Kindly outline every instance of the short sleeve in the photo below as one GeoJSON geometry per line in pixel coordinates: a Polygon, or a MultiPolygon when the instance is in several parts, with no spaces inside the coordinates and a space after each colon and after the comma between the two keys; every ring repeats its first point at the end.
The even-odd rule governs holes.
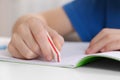
{"type": "Polygon", "coordinates": [[[109,28],[113,28],[120,29],[120,0],[114,0],[116,1],[112,0],[108,0],[107,3],[107,15],[106,22],[107,20],[106,25],[106,27],[109,28]]]}
{"type": "Polygon", "coordinates": [[[104,3],[105,0],[75,0],[63,6],[63,8],[71,23],[73,27],[78,34],[81,39],[86,42],[91,41],[91,40],[104,26],[104,19],[105,15],[104,17],[105,12],[104,3]]]}

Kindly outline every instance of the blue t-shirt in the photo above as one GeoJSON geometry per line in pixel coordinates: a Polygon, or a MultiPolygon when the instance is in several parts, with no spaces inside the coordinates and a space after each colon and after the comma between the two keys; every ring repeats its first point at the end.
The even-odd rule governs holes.
{"type": "Polygon", "coordinates": [[[96,36],[96,34],[97,34],[104,28],[118,28],[119,30],[120,26],[120,0],[75,0],[63,6],[63,8],[69,19],[74,28],[82,40],[83,41],[91,41],[92,38],[96,36]]]}

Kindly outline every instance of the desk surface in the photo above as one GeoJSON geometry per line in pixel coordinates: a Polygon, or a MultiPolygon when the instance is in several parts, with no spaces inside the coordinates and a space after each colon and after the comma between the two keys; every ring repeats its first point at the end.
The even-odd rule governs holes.
{"type": "Polygon", "coordinates": [[[76,69],[62,68],[55,67],[45,66],[36,65],[24,64],[16,63],[4,62],[0,62],[0,80],[102,80],[100,79],[105,80],[120,80],[120,71],[109,70],[103,69],[94,68],[88,67],[81,67],[76,69]]]}
{"type": "MultiPolygon", "coordinates": [[[[103,69],[89,66],[86,66],[74,69],[64,68],[53,67],[47,66],[34,65],[26,64],[15,63],[5,62],[1,62],[0,60],[0,80],[102,80],[100,79],[105,80],[120,80],[120,63],[116,63],[109,66],[112,66],[110,67],[115,69],[103,69]],[[112,65],[115,65],[115,67],[113,66],[112,65]]],[[[1,44],[2,43],[8,44],[9,40],[8,38],[0,38],[0,40],[2,40],[1,44]]],[[[107,64],[105,63],[101,66],[105,66],[107,64]]],[[[97,65],[97,67],[98,67],[100,63],[99,63],[95,65],[97,65]]],[[[107,63],[109,62],[113,63],[111,61],[107,61],[107,63]]],[[[108,68],[109,64],[107,67],[108,68]]]]}

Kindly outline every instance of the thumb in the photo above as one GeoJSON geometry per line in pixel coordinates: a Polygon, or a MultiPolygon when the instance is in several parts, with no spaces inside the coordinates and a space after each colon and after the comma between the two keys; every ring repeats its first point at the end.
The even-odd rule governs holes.
{"type": "Polygon", "coordinates": [[[55,31],[53,30],[49,32],[50,35],[55,45],[59,51],[61,50],[64,43],[64,38],[55,31]]]}

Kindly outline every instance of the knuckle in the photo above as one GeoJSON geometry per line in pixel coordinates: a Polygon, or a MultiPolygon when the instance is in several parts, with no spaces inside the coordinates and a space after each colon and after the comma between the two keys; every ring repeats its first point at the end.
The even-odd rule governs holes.
{"type": "Polygon", "coordinates": [[[26,22],[29,24],[31,24],[40,23],[40,19],[34,16],[32,16],[28,18],[26,22]]]}
{"type": "Polygon", "coordinates": [[[32,23],[36,21],[36,19],[32,16],[33,17],[29,17],[27,20],[28,23],[32,23]]]}

